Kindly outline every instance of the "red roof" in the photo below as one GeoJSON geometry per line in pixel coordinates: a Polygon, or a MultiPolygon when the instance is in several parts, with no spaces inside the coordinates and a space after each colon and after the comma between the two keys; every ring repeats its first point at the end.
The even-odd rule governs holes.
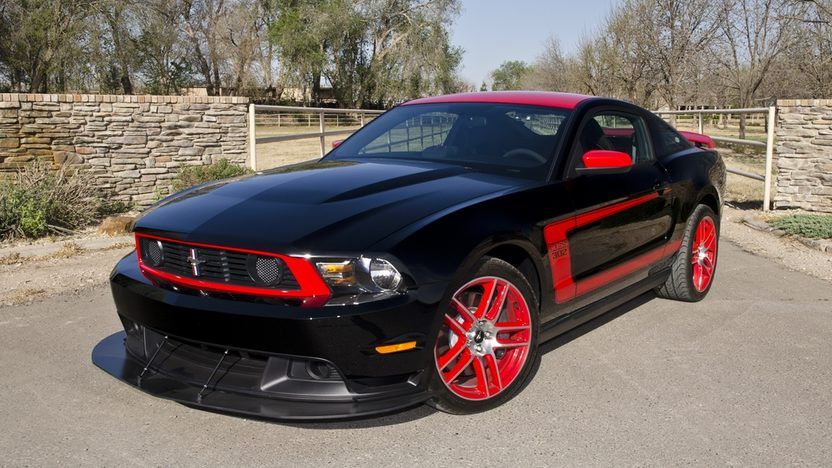
{"type": "Polygon", "coordinates": [[[404,103],[403,105],[438,103],[483,103],[506,104],[534,105],[566,109],[573,109],[582,102],[593,97],[584,95],[564,93],[531,91],[501,91],[497,92],[485,92],[465,93],[431,97],[417,99],[404,103]]]}

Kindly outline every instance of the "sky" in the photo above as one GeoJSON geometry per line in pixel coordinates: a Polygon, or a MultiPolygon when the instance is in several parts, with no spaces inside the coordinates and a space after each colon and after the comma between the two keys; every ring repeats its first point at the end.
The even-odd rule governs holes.
{"type": "Polygon", "coordinates": [[[520,60],[531,62],[541,53],[548,37],[553,36],[558,38],[565,53],[573,51],[582,37],[591,33],[605,18],[613,5],[619,4],[622,0],[463,0],[461,14],[453,25],[452,43],[465,49],[461,72],[463,78],[479,87],[482,82],[488,80],[488,74],[505,60],[520,60]]]}

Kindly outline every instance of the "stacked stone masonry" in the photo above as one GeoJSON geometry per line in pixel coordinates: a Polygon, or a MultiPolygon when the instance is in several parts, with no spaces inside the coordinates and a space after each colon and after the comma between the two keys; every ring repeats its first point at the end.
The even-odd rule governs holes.
{"type": "Polygon", "coordinates": [[[777,185],[774,202],[775,208],[799,208],[815,211],[832,213],[832,100],[781,100],[777,102],[778,108],[778,121],[776,129],[777,185]]]}
{"type": "Polygon", "coordinates": [[[114,198],[142,207],[150,204],[168,191],[171,181],[182,166],[208,164],[224,158],[238,164],[245,164],[247,152],[247,97],[135,96],[58,94],[0,94],[0,173],[13,171],[30,161],[40,158],[56,165],[68,164],[91,174],[99,187],[114,198]]]}

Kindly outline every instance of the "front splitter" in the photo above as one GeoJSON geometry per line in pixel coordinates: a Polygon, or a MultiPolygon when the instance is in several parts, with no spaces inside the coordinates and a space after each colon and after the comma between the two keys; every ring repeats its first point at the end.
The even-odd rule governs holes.
{"type": "Polygon", "coordinates": [[[299,401],[216,390],[204,391],[200,398],[201,387],[179,381],[148,371],[141,377],[145,365],[127,353],[124,342],[127,334],[122,331],[107,337],[97,344],[92,352],[92,363],[117,379],[153,396],[178,402],[188,406],[211,411],[261,419],[303,421],[340,420],[382,415],[413,407],[424,403],[429,397],[429,393],[421,392],[387,398],[378,398],[367,400],[341,401],[299,401]]]}

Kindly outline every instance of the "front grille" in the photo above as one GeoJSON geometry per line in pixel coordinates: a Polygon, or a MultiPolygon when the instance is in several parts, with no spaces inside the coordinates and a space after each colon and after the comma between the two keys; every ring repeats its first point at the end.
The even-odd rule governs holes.
{"type": "Polygon", "coordinates": [[[246,253],[216,248],[197,247],[165,240],[139,237],[142,251],[142,257],[149,266],[155,269],[182,277],[227,284],[254,287],[266,287],[284,290],[299,290],[300,286],[287,265],[279,259],[275,258],[278,272],[270,271],[268,278],[273,281],[267,284],[255,280],[249,272],[253,265],[256,278],[261,279],[263,275],[257,275],[257,261],[263,257],[246,253]],[[154,252],[161,246],[162,257],[161,264],[156,265],[147,262],[158,260],[154,252]],[[198,266],[194,268],[192,258],[197,258],[198,266]]]}

